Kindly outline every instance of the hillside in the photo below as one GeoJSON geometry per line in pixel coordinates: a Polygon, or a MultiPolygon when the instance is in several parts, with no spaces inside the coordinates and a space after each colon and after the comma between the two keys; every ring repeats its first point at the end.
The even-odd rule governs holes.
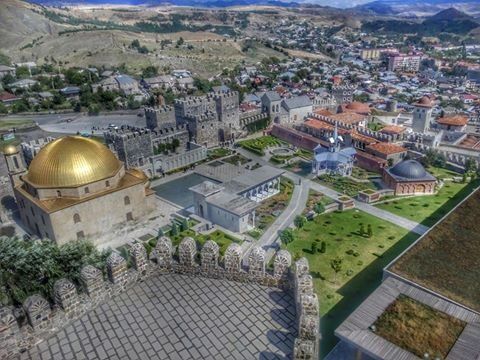
{"type": "Polygon", "coordinates": [[[384,16],[392,16],[408,18],[425,18],[433,15],[446,9],[453,7],[464,13],[468,14],[474,17],[480,17],[480,3],[476,0],[429,0],[425,1],[415,0],[378,0],[354,7],[354,9],[360,12],[384,16]]]}
{"type": "Polygon", "coordinates": [[[50,61],[52,56],[66,66],[118,66],[125,64],[129,72],[139,74],[144,67],[153,65],[161,67],[186,68],[206,78],[219,73],[226,67],[232,68],[242,62],[253,63],[260,61],[263,57],[276,56],[282,58],[282,54],[259,43],[252,43],[248,50],[242,51],[242,42],[221,35],[233,29],[231,23],[239,19],[223,19],[218,12],[206,12],[187,22],[183,22],[184,18],[190,19],[188,13],[178,14],[169,7],[162,8],[102,9],[59,9],[47,8],[17,0],[2,0],[2,9],[0,13],[0,47],[14,62],[29,61],[44,62],[47,56],[50,61]],[[135,38],[148,49],[148,53],[140,53],[129,46],[135,38]],[[181,36],[184,40],[184,46],[174,46],[181,36]]]}
{"type": "Polygon", "coordinates": [[[480,26],[480,24],[477,22],[470,16],[454,8],[448,8],[426,19],[422,24],[423,29],[421,31],[425,34],[430,35],[434,35],[442,32],[458,34],[467,34],[472,30],[480,26]]]}
{"type": "Polygon", "coordinates": [[[34,39],[51,36],[56,33],[64,29],[64,26],[54,23],[38,13],[41,7],[17,0],[2,0],[0,15],[0,46],[4,50],[13,50],[18,47],[31,43],[34,39]]]}
{"type": "Polygon", "coordinates": [[[378,32],[378,31],[403,34],[410,34],[414,33],[420,36],[435,36],[441,33],[447,33],[465,36],[475,29],[480,28],[480,23],[470,16],[454,8],[448,8],[420,22],[419,20],[377,20],[365,22],[361,29],[367,32],[378,32]]]}

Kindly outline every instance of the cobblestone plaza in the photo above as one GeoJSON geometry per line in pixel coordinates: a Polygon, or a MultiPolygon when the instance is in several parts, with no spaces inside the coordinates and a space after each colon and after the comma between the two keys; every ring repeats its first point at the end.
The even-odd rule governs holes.
{"type": "Polygon", "coordinates": [[[290,359],[295,335],[295,308],[293,296],[278,289],[264,287],[254,284],[244,284],[222,280],[169,274],[151,277],[79,318],[45,341],[23,354],[22,359],[207,359],[290,359]]]}

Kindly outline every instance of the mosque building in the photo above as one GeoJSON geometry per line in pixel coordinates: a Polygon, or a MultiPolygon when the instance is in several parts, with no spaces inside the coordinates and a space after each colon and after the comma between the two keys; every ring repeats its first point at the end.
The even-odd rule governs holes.
{"type": "Polygon", "coordinates": [[[433,194],[438,180],[432,175],[426,171],[424,167],[416,160],[405,160],[392,167],[383,171],[383,180],[387,187],[393,189],[395,196],[433,194]]]}
{"type": "Polygon", "coordinates": [[[26,229],[32,234],[42,238],[48,238],[60,244],[88,237],[98,246],[101,241],[101,234],[124,222],[136,220],[149,213],[153,206],[154,193],[149,187],[149,181],[143,172],[136,169],[127,169],[106,146],[94,140],[78,136],[67,136],[55,140],[43,147],[30,163],[28,170],[18,148],[10,146],[4,149],[4,153],[21,220],[26,229]]]}

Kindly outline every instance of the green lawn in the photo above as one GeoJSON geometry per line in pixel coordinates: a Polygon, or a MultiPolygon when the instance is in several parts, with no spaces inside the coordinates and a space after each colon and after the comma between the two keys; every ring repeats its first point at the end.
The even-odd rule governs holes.
{"type": "Polygon", "coordinates": [[[459,173],[454,171],[443,168],[436,167],[432,166],[431,166],[427,168],[427,171],[437,178],[441,180],[447,178],[457,177],[461,177],[463,175],[459,173]]]}
{"type": "Polygon", "coordinates": [[[0,122],[0,130],[8,130],[12,128],[17,128],[17,129],[34,126],[35,124],[34,120],[29,119],[25,119],[11,120],[1,119],[0,122]]]}
{"type": "Polygon", "coordinates": [[[301,230],[295,230],[295,240],[285,247],[296,257],[305,256],[309,260],[311,273],[314,278],[314,285],[320,302],[322,342],[320,347],[323,355],[327,354],[337,341],[333,333],[336,327],[381,283],[382,269],[416,239],[417,235],[395,225],[358,210],[349,210],[344,212],[336,212],[320,215],[308,222],[301,230]],[[319,246],[323,240],[326,244],[326,253],[311,253],[311,246],[317,239],[319,246]],[[336,276],[330,265],[331,260],[337,257],[342,258],[342,269],[336,276]],[[372,238],[360,235],[361,223],[367,231],[369,223],[372,228],[372,238]]]}
{"type": "Polygon", "coordinates": [[[398,198],[376,206],[380,208],[391,212],[405,218],[413,220],[427,226],[432,226],[445,215],[480,184],[478,180],[468,183],[462,183],[446,182],[436,195],[426,196],[420,196],[404,198],[398,198]]]}

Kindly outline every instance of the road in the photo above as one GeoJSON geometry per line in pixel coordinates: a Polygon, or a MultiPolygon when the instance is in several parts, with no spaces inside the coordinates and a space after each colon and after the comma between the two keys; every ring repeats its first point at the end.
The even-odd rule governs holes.
{"type": "Polygon", "coordinates": [[[279,232],[289,227],[293,222],[295,217],[301,214],[305,208],[308,199],[309,185],[305,180],[299,186],[297,182],[294,188],[291,199],[288,205],[285,209],[275,220],[262,235],[258,241],[250,244],[249,248],[246,249],[243,261],[246,266],[247,264],[249,252],[253,246],[261,246],[266,252],[266,259],[268,263],[275,253],[278,248],[279,232]]]}
{"type": "Polygon", "coordinates": [[[79,132],[91,132],[93,127],[99,128],[95,132],[95,134],[103,134],[103,131],[106,130],[109,124],[115,124],[116,126],[129,125],[139,127],[146,127],[146,121],[144,117],[137,116],[138,113],[143,113],[142,109],[141,110],[117,113],[109,113],[92,116],[81,113],[55,114],[14,115],[4,117],[1,119],[10,121],[30,119],[36,122],[41,129],[49,133],[72,134],[79,132]]]}

